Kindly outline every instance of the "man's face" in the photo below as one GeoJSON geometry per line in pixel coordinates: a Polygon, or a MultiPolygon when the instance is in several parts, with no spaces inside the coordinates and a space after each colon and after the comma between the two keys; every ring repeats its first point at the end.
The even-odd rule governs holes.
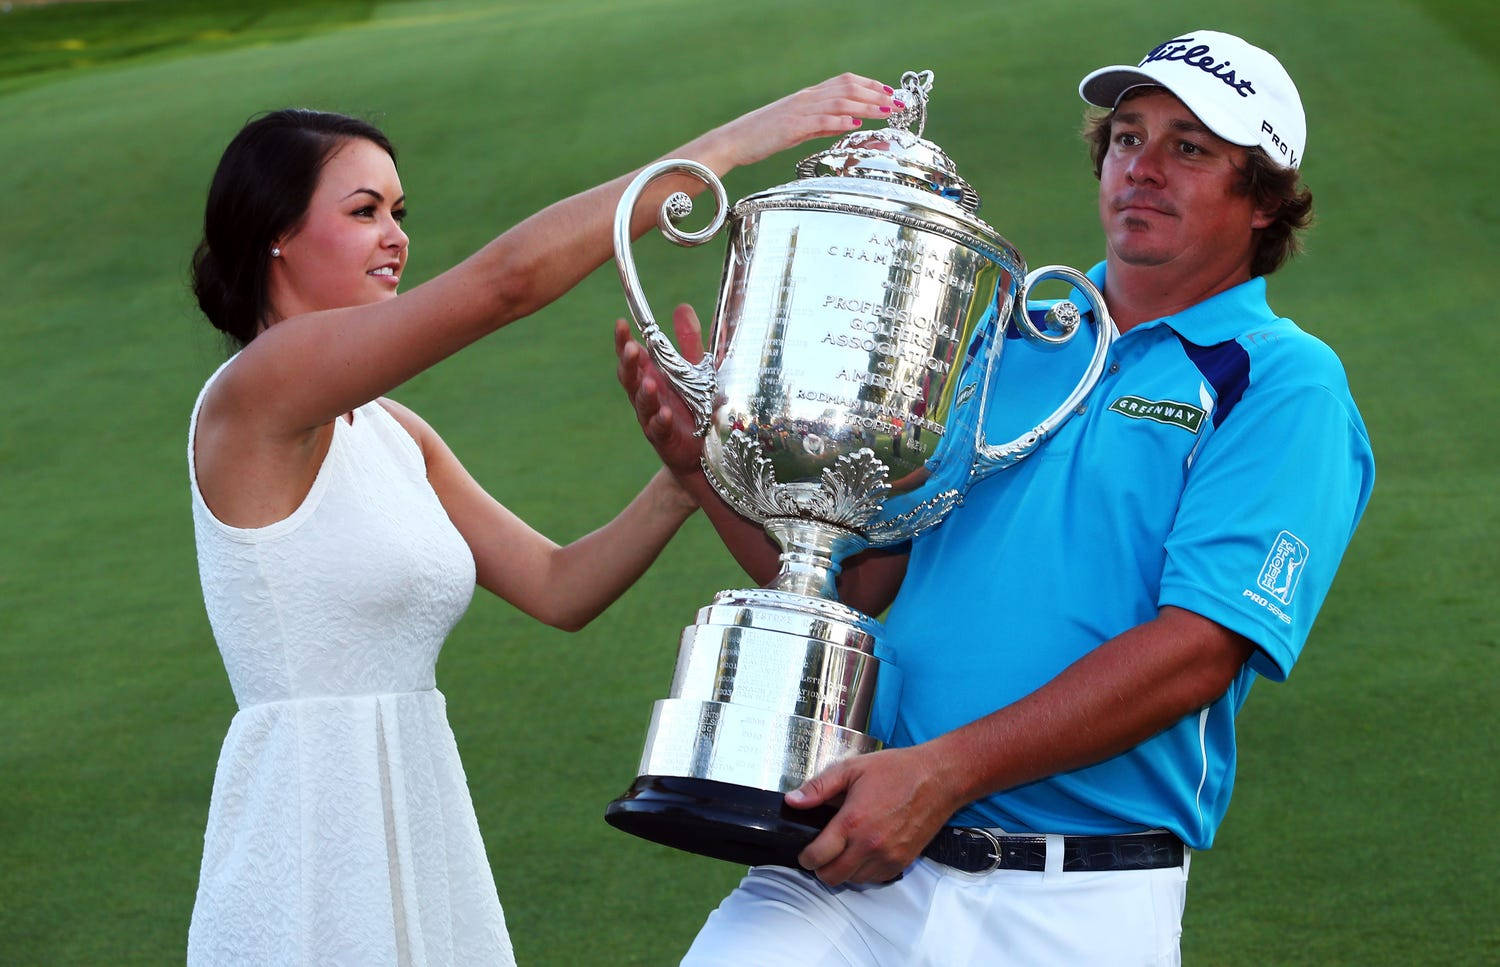
{"type": "Polygon", "coordinates": [[[1227,276],[1243,263],[1247,271],[1252,252],[1253,230],[1269,225],[1271,217],[1255,210],[1253,198],[1234,190],[1248,161],[1246,149],[1217,137],[1171,93],[1155,89],[1120,103],[1111,125],[1110,144],[1101,168],[1099,206],[1101,220],[1112,258],[1132,266],[1170,266],[1179,273],[1227,276]]]}

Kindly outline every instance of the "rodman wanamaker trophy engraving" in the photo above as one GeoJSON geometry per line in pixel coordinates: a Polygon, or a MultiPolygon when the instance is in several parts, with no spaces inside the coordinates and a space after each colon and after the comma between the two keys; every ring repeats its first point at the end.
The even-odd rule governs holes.
{"type": "Polygon", "coordinates": [[[835,580],[844,558],[864,548],[896,545],[941,522],[973,481],[1025,458],[1065,420],[1098,379],[1114,329],[1099,293],[1079,271],[1054,265],[1028,273],[1021,255],[976,214],[980,199],[942,150],[922,137],[932,74],[910,72],[902,79],[906,106],[883,130],[858,131],[797,164],[798,180],[745,197],[729,211],[723,186],[708,168],[691,161],[663,161],[645,168],[624,193],[615,220],[615,257],[630,308],[650,356],[690,408],[705,439],[703,466],[714,488],[736,511],[762,525],[783,550],[780,572],[768,587],[722,591],[683,632],[670,696],[655,703],[636,782],[605,811],[611,825],[657,842],[739,863],[791,865],[833,812],[787,808],[782,795],[840,759],[879,749],[901,686],[894,649],[878,621],[836,601],[835,580]],[[671,196],[657,222],[668,239],[685,246],[706,243],[729,220],[729,243],[708,355],[690,365],[660,330],[642,293],[630,250],[630,221],[637,199],[652,180],[674,172],[702,178],[717,200],[711,224],[691,234],[675,226],[692,208],[685,194],[671,196]],[[1026,310],[1028,293],[1043,278],[1069,281],[1092,305],[1097,349],[1073,392],[1021,438],[995,446],[983,440],[987,390],[1009,323],[1032,341],[1063,343],[1077,330],[1081,313],[1072,301],[1058,302],[1038,325],[1026,310]]]}

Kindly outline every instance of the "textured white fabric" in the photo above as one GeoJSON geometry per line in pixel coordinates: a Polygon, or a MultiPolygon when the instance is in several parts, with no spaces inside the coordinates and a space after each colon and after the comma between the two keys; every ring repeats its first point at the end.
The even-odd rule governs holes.
{"type": "Polygon", "coordinates": [[[329,450],[305,501],[285,520],[253,530],[231,527],[214,518],[198,490],[192,448],[201,394],[190,424],[188,456],[199,568],[206,608],[239,707],[222,747],[209,810],[200,881],[188,939],[189,965],[412,965],[416,967],[513,964],[512,949],[434,669],[443,640],[468,606],[476,582],[473,558],[430,487],[417,444],[377,401],[336,422],[329,450]]]}
{"type": "Polygon", "coordinates": [[[1177,967],[1188,867],[1102,873],[999,871],[978,875],[961,872],[921,858],[895,883],[829,889],[807,873],[778,867],[756,867],[709,917],[682,963],[686,967],[1078,967],[1177,967]]]}

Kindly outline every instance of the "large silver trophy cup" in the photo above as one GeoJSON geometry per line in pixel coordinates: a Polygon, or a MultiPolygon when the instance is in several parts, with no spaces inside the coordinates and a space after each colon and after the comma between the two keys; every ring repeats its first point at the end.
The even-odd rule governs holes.
{"type": "Polygon", "coordinates": [[[709,169],[692,161],[664,161],[645,168],[624,193],[615,220],[615,258],[630,307],[651,358],[688,404],[705,439],[703,467],[716,491],[741,514],[761,524],[783,550],[780,572],[767,588],[722,591],[683,632],[670,696],[655,703],[636,782],[605,811],[611,825],[657,842],[739,863],[791,865],[833,812],[792,810],[782,795],[841,759],[881,748],[901,686],[895,648],[875,619],[836,601],[835,580],[842,559],[861,549],[899,544],[941,521],[975,480],[1020,461],[1062,423],[1097,381],[1114,328],[1098,292],[1079,271],[1054,265],[1027,274],[1022,256],[975,213],[980,201],[941,149],[922,137],[931,72],[904,76],[906,108],[883,130],[855,132],[797,165],[798,180],[746,197],[729,214],[724,188],[709,169]],[[636,202],[651,180],[671,173],[690,173],[706,182],[718,202],[710,225],[692,234],[674,224],[692,209],[685,194],[667,199],[658,222],[665,236],[682,246],[706,243],[729,219],[729,244],[709,353],[699,365],[688,364],[658,327],[641,290],[630,251],[630,222],[636,202]],[[1032,341],[1063,343],[1076,331],[1081,314],[1072,302],[1059,302],[1038,326],[1026,310],[1028,292],[1042,279],[1068,280],[1092,304],[1097,350],[1074,391],[1028,434],[996,446],[983,439],[987,389],[1010,323],[1032,341]]]}

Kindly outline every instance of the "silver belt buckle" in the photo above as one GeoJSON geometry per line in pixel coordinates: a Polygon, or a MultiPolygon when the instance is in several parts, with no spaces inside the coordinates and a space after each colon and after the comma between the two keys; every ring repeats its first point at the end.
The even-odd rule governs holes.
{"type": "Polygon", "coordinates": [[[982,875],[999,870],[1002,860],[1002,852],[1000,843],[997,837],[984,828],[980,827],[955,827],[959,832],[970,837],[987,841],[991,852],[992,863],[988,869],[976,871],[977,874],[982,875]]]}

